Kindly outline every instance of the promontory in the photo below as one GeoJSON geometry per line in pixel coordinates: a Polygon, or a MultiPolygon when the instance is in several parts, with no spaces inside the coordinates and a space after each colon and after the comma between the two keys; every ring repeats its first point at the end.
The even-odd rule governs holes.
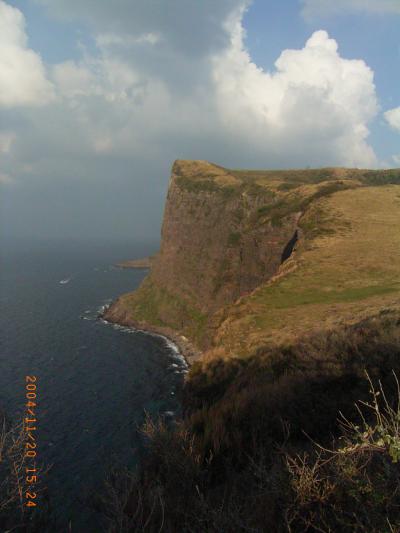
{"type": "Polygon", "coordinates": [[[353,323],[386,309],[398,309],[400,288],[400,171],[329,168],[297,170],[230,170],[208,162],[178,160],[173,165],[163,219],[161,249],[151,265],[151,271],[137,291],[121,296],[106,312],[105,319],[165,333],[182,344],[182,336],[194,346],[194,352],[207,352],[207,358],[251,355],[264,346],[282,343],[306,332],[346,323],[353,323]]]}

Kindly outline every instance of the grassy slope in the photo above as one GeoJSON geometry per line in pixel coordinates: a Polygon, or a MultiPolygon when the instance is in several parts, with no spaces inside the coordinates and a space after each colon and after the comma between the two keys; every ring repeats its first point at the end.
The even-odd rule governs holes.
{"type": "MultiPolygon", "coordinates": [[[[205,194],[205,209],[208,194],[221,195],[228,202],[237,196],[263,198],[261,205],[251,216],[247,216],[242,232],[268,224],[279,227],[287,216],[303,212],[299,225],[302,231],[297,251],[283,266],[274,280],[260,287],[228,308],[219,311],[211,321],[214,334],[216,324],[221,324],[215,337],[216,349],[209,354],[245,355],[268,343],[292,340],[293,336],[323,325],[328,326],[341,321],[355,321],[361,316],[368,316],[383,307],[396,305],[400,286],[396,273],[400,271],[399,243],[400,236],[397,230],[400,220],[400,170],[377,171],[336,168],[256,171],[252,170],[229,170],[206,162],[194,161],[180,161],[176,167],[174,178],[178,187],[192,195],[192,201],[196,203],[199,194],[205,194]]],[[[210,335],[208,328],[209,319],[200,309],[199,301],[187,292],[185,296],[175,294],[159,284],[150,275],[138,290],[120,298],[119,306],[134,319],[154,326],[166,326],[182,333],[201,346],[205,336],[210,335]]],[[[232,242],[240,239],[240,234],[232,234],[232,242]]],[[[221,264],[222,272],[227,267],[221,264]]]]}
{"type": "MultiPolygon", "coordinates": [[[[150,452],[131,491],[133,532],[143,528],[143,523],[158,531],[161,522],[165,531],[274,531],[278,532],[333,531],[375,533],[400,531],[398,414],[393,428],[376,425],[367,417],[366,428],[359,419],[353,402],[368,400],[370,385],[363,377],[366,368],[375,381],[382,380],[388,399],[396,404],[397,390],[391,372],[400,373],[400,188],[399,171],[378,172],[337,169],[324,169],[312,171],[230,171],[250,189],[264,186],[277,194],[276,203],[261,210],[253,224],[276,223],[300,205],[303,215],[299,223],[302,233],[297,249],[275,278],[220,312],[221,323],[216,339],[216,347],[191,367],[184,391],[184,419],[172,430],[149,423],[145,431],[150,452]],[[350,440],[333,441],[332,447],[341,453],[322,452],[310,439],[329,446],[332,436],[341,435],[337,422],[338,412],[361,426],[354,425],[350,440]],[[332,188],[332,179],[346,182],[332,188]]],[[[132,297],[131,308],[154,320],[161,311],[167,313],[176,305],[178,317],[182,310],[181,304],[146,281],[142,298],[132,297]]]]}
{"type": "Polygon", "coordinates": [[[400,292],[400,185],[390,185],[381,187],[363,187],[351,190],[341,191],[313,203],[300,221],[300,226],[304,228],[305,237],[294,255],[281,269],[281,273],[268,283],[257,289],[249,296],[242,299],[225,312],[226,317],[217,336],[217,345],[223,345],[227,352],[236,355],[245,355],[266,343],[289,340],[296,334],[323,326],[330,326],[341,321],[349,321],[372,314],[383,307],[398,305],[400,292]]]}
{"type": "Polygon", "coordinates": [[[132,319],[142,322],[143,327],[147,325],[158,327],[166,327],[182,333],[189,337],[192,341],[196,342],[203,333],[207,321],[207,317],[199,311],[191,300],[184,300],[176,295],[169,292],[163,288],[158,286],[152,282],[151,277],[147,277],[137,291],[122,295],[119,299],[118,306],[124,309],[132,319]],[[187,326],[182,327],[183,320],[187,326]]]}

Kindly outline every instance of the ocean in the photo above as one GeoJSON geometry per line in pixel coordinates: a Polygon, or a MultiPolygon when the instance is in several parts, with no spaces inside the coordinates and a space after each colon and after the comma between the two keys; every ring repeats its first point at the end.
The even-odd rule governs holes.
{"type": "Polygon", "coordinates": [[[37,376],[37,461],[50,468],[45,478],[52,516],[57,520],[59,532],[70,527],[72,532],[100,532],[103,526],[98,514],[92,511],[90,501],[93,496],[101,496],[104,491],[104,480],[112,467],[126,465],[134,467],[140,452],[141,440],[138,431],[146,412],[154,416],[179,416],[178,394],[188,367],[173,345],[160,337],[105,323],[97,317],[102,309],[119,295],[135,289],[146,275],[146,270],[124,270],[112,266],[118,261],[147,255],[155,251],[155,245],[124,243],[31,243],[7,243],[1,247],[0,271],[0,405],[14,423],[21,420],[25,402],[25,375],[37,376]]]}

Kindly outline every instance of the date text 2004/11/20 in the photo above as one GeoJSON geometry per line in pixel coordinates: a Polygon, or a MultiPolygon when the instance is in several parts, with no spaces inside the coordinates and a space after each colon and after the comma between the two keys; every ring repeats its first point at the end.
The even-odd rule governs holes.
{"type": "Polygon", "coordinates": [[[25,396],[26,398],[24,422],[25,442],[24,458],[26,462],[25,471],[25,480],[26,484],[25,499],[25,503],[26,507],[37,507],[37,494],[35,491],[35,486],[38,481],[36,462],[37,454],[37,443],[36,439],[37,423],[36,413],[37,405],[37,380],[36,376],[25,376],[25,396]]]}

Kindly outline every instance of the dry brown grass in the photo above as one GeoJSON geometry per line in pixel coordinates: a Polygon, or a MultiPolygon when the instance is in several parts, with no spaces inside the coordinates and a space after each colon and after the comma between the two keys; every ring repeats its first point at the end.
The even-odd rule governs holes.
{"type": "Polygon", "coordinates": [[[236,186],[241,184],[240,180],[231,174],[229,170],[204,160],[177,160],[174,165],[172,172],[174,177],[183,176],[190,180],[213,180],[217,185],[224,186],[236,186]]]}
{"type": "Polygon", "coordinates": [[[361,421],[358,425],[342,416],[342,436],[332,449],[327,449],[316,444],[311,454],[305,453],[294,456],[286,455],[286,462],[289,473],[293,499],[285,514],[288,531],[322,531],[327,533],[332,531],[380,533],[400,531],[400,494],[399,490],[400,472],[399,464],[400,454],[400,390],[397,376],[393,372],[393,379],[396,384],[397,392],[388,396],[380,383],[375,385],[367,374],[370,387],[370,402],[360,402],[357,406],[361,421]]]}
{"type": "MultiPolygon", "coordinates": [[[[229,170],[205,161],[177,161],[173,168],[173,180],[183,180],[183,186],[194,193],[205,192],[206,196],[212,194],[225,195],[229,202],[234,197],[256,197],[261,204],[246,222],[245,231],[261,226],[280,226],[293,214],[300,214],[300,238],[294,255],[283,264],[274,278],[211,317],[204,314],[200,295],[193,296],[189,285],[183,299],[152,280],[151,275],[138,291],[120,298],[119,307],[127,316],[150,325],[167,326],[182,333],[200,346],[209,346],[209,338],[214,337],[214,349],[205,356],[212,357],[223,348],[224,356],[246,355],[267,344],[286,342],[307,331],[354,322],[378,312],[385,307],[395,309],[399,308],[400,234],[397,230],[400,222],[400,186],[386,183],[400,183],[400,170],[376,171],[336,168],[266,171],[244,170],[229,170]]],[[[229,265],[221,264],[221,272],[229,271],[229,265]]],[[[238,243],[241,234],[233,233],[238,243]]],[[[184,260],[190,262],[190,254],[184,260]]]]}
{"type": "Polygon", "coordinates": [[[186,417],[174,427],[167,428],[164,423],[147,420],[143,430],[148,450],[137,476],[126,473],[113,484],[116,515],[111,517],[111,532],[124,531],[209,533],[263,533],[267,531],[294,533],[336,532],[351,533],[390,533],[400,528],[399,411],[399,388],[391,369],[400,370],[400,342],[399,317],[383,315],[380,320],[366,322],[340,331],[305,339],[298,345],[258,355],[253,361],[242,359],[215,360],[211,366],[198,364],[190,385],[186,417]],[[365,380],[364,367],[369,369],[370,381],[365,380]]]}
{"type": "Polygon", "coordinates": [[[399,309],[400,281],[400,186],[392,185],[383,187],[366,187],[343,191],[321,199],[304,215],[302,222],[310,225],[315,214],[320,209],[326,214],[323,224],[328,233],[309,240],[306,234],[293,257],[283,267],[286,271],[254,291],[250,296],[242,298],[225,312],[225,318],[216,334],[216,346],[225,348],[227,354],[248,354],[265,344],[278,343],[295,337],[303,332],[322,327],[333,327],[341,323],[351,323],[378,312],[383,308],[399,309]]]}
{"type": "MultiPolygon", "coordinates": [[[[392,369],[400,373],[400,231],[400,172],[330,169],[287,171],[229,171],[205,162],[177,162],[176,175],[190,173],[188,191],[220,194],[222,188],[230,194],[267,195],[249,223],[277,226],[290,215],[301,212],[301,235],[296,251],[273,279],[218,313],[211,322],[216,331],[214,348],[192,367],[184,391],[185,418],[174,431],[148,420],[145,430],[149,453],[137,478],[128,480],[122,505],[116,507],[121,525],[127,514],[129,531],[244,532],[388,532],[400,530],[399,472],[397,458],[399,447],[397,426],[356,410],[355,400],[368,401],[368,385],[363,376],[366,368],[374,380],[382,378],[390,421],[399,416],[390,403],[397,393],[389,383],[392,369]],[[339,437],[337,417],[340,410],[350,422],[344,445],[332,444],[332,436],[339,437]],[[310,438],[334,449],[334,455],[312,445],[310,438]],[[359,444],[360,436],[370,440],[366,446],[359,444]]],[[[151,289],[142,301],[131,300],[130,305],[155,321],[160,310],[184,307],[170,296],[151,289]]]]}

